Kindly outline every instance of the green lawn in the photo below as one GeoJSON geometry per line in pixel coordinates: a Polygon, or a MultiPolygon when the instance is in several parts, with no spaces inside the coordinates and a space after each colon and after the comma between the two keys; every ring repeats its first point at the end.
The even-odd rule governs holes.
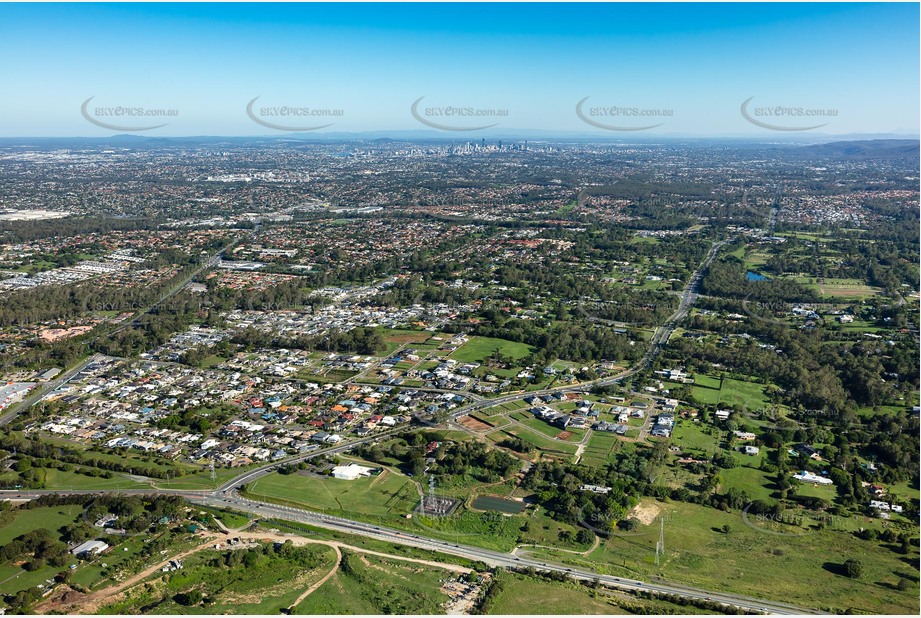
{"type": "Polygon", "coordinates": [[[750,409],[757,409],[767,407],[767,402],[764,397],[764,389],[766,385],[727,378],[722,381],[722,386],[720,392],[720,400],[732,405],[740,405],[750,409]]]}
{"type": "MultiPolygon", "coordinates": [[[[731,488],[746,491],[752,500],[760,500],[771,501],[772,490],[766,488],[773,483],[764,472],[754,468],[738,466],[732,469],[720,470],[719,474],[722,479],[721,490],[725,491],[731,488]]],[[[743,454],[735,453],[737,461],[747,457],[743,454]]]]}
{"type": "Polygon", "coordinates": [[[247,487],[247,494],[259,498],[305,506],[312,510],[337,513],[346,516],[358,514],[369,516],[400,516],[411,512],[419,500],[415,485],[404,475],[388,470],[380,475],[351,481],[325,477],[317,477],[294,474],[285,475],[274,473],[262,477],[247,487]]]}
{"type": "Polygon", "coordinates": [[[65,505],[53,507],[45,507],[30,509],[14,509],[12,521],[0,528],[0,545],[5,545],[18,536],[34,530],[45,528],[53,532],[63,526],[73,523],[82,512],[84,507],[78,505],[65,505]]]}
{"type": "Polygon", "coordinates": [[[713,453],[719,449],[719,438],[710,434],[705,432],[706,425],[686,420],[681,420],[675,426],[672,436],[672,442],[686,450],[694,450],[709,453],[713,453]]]}
{"type": "Polygon", "coordinates": [[[489,434],[488,439],[499,442],[508,435],[519,438],[529,443],[546,452],[556,452],[570,455],[575,453],[577,446],[567,442],[555,440],[524,426],[518,426],[489,434]]]}
{"type": "Polygon", "coordinates": [[[678,502],[661,503],[651,502],[666,514],[665,536],[666,558],[659,568],[654,565],[655,546],[658,539],[658,525],[641,526],[637,534],[612,537],[586,560],[569,554],[544,552],[539,555],[620,575],[645,579],[658,575],[668,580],[715,591],[731,592],[785,602],[833,612],[896,614],[918,614],[918,549],[913,547],[909,556],[900,555],[884,544],[862,540],[849,533],[832,529],[792,535],[775,535],[745,523],[739,510],[724,512],[710,507],[678,502]],[[862,562],[865,574],[859,579],[852,579],[838,573],[839,565],[852,556],[862,562]],[[908,591],[898,591],[895,586],[901,578],[909,581],[908,591]],[[719,531],[725,524],[731,528],[728,534],[719,531]]]}
{"type": "Polygon", "coordinates": [[[719,389],[720,387],[721,380],[718,378],[701,374],[695,374],[693,377],[695,385],[708,388],[719,389]]]}
{"type": "Polygon", "coordinates": [[[559,583],[512,573],[500,574],[501,590],[487,607],[487,613],[491,615],[563,615],[624,614],[628,613],[612,603],[606,595],[594,596],[591,590],[581,585],[559,583]]]}
{"type": "Polygon", "coordinates": [[[448,600],[448,596],[440,591],[441,580],[454,575],[450,572],[430,567],[421,568],[415,564],[381,557],[345,552],[339,572],[309,596],[294,610],[294,614],[321,615],[362,614],[443,614],[442,603],[448,600]]]}
{"type": "Polygon", "coordinates": [[[603,466],[607,461],[614,448],[618,442],[618,437],[611,433],[595,431],[592,435],[587,444],[582,457],[582,463],[594,466],[603,466]]]}
{"type": "Polygon", "coordinates": [[[696,400],[703,404],[714,404],[739,405],[751,410],[764,408],[768,405],[763,393],[765,385],[728,378],[721,380],[707,376],[695,375],[695,383],[691,388],[692,394],[696,400]]]}
{"type": "Polygon", "coordinates": [[[135,481],[120,473],[113,473],[114,477],[110,479],[89,476],[72,471],[62,471],[55,469],[43,469],[45,489],[77,490],[98,489],[141,489],[150,488],[150,484],[142,482],[135,481]]]}
{"type": "Polygon", "coordinates": [[[535,418],[530,418],[522,421],[522,424],[534,430],[551,438],[554,438],[562,432],[563,430],[542,420],[535,418]]]}
{"type": "Polygon", "coordinates": [[[526,357],[534,351],[533,347],[526,344],[495,338],[475,336],[449,356],[460,362],[481,362],[497,350],[503,355],[517,360],[526,357]]]}

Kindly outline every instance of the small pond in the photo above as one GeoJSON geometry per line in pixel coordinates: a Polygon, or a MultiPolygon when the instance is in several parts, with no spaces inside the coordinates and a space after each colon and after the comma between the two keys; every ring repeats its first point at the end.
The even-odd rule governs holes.
{"type": "Polygon", "coordinates": [[[472,504],[473,508],[481,510],[490,510],[499,511],[504,513],[517,514],[523,511],[526,507],[525,503],[517,501],[505,499],[498,496],[485,495],[477,497],[472,504]]]}

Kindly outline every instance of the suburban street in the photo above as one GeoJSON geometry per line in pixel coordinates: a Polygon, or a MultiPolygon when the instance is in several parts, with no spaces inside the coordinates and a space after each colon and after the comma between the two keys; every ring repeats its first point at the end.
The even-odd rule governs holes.
{"type": "MultiPolygon", "coordinates": [[[[378,440],[403,429],[393,429],[342,444],[316,450],[310,453],[252,468],[224,483],[215,490],[130,489],[116,491],[125,494],[143,494],[158,493],[182,496],[194,504],[236,509],[263,518],[274,518],[305,523],[319,527],[464,557],[500,567],[530,567],[564,573],[581,580],[597,580],[608,586],[624,590],[644,590],[677,595],[686,598],[719,602],[749,611],[783,614],[804,614],[817,612],[783,603],[701,590],[663,581],[643,582],[542,562],[528,558],[430,538],[397,530],[300,509],[251,500],[237,494],[239,488],[277,470],[280,466],[349,451],[361,444],[378,440]]],[[[637,365],[616,375],[575,386],[565,385],[537,391],[508,395],[488,400],[475,401],[454,411],[451,416],[455,418],[479,409],[538,395],[561,391],[586,391],[593,386],[617,383],[646,368],[661,350],[676,326],[686,316],[698,297],[697,290],[703,272],[729,239],[713,244],[705,259],[691,277],[681,297],[678,309],[658,328],[650,340],[648,350],[637,365]]],[[[95,360],[93,355],[57,378],[36,389],[19,406],[0,417],[0,426],[15,417],[16,411],[34,404],[44,395],[65,383],[95,360]]],[[[48,494],[71,495],[89,495],[114,491],[110,490],[1,490],[0,498],[15,500],[29,500],[48,494]]]]}

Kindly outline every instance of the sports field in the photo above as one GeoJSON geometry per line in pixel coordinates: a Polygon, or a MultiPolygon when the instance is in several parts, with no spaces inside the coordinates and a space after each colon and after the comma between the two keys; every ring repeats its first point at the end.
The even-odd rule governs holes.
{"type": "Polygon", "coordinates": [[[362,514],[368,516],[392,516],[410,513],[420,500],[415,485],[406,477],[390,470],[386,470],[379,475],[352,481],[325,477],[274,473],[262,477],[248,486],[246,491],[250,496],[266,498],[273,502],[280,502],[303,506],[313,510],[346,514],[362,514]]]}

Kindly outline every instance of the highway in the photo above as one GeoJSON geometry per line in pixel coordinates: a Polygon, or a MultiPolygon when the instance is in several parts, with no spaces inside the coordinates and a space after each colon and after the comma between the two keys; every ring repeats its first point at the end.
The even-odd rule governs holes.
{"type": "MultiPolygon", "coordinates": [[[[100,333],[92,339],[86,341],[87,345],[103,337],[110,337],[130,327],[138,326],[140,317],[150,312],[154,307],[175,295],[188,286],[198,274],[215,265],[225,252],[240,242],[241,236],[236,238],[202,262],[201,266],[191,273],[149,306],[137,312],[130,321],[110,331],[100,333]]],[[[35,387],[32,392],[16,404],[11,405],[7,411],[0,416],[0,426],[8,424],[19,412],[35,404],[46,394],[65,384],[93,361],[103,356],[96,354],[85,359],[69,370],[61,374],[58,378],[35,387]]]]}
{"type": "Polygon", "coordinates": [[[793,615],[798,614],[812,614],[817,612],[788,604],[696,589],[662,581],[644,582],[629,578],[611,576],[581,569],[569,568],[528,558],[425,537],[394,529],[294,508],[264,503],[240,497],[232,489],[202,497],[188,497],[191,503],[217,507],[232,508],[261,517],[299,522],[322,528],[443,553],[481,561],[491,566],[520,568],[527,567],[566,574],[576,579],[591,581],[596,580],[610,587],[630,591],[642,590],[677,595],[686,598],[716,602],[756,612],[793,615]]]}
{"type": "MultiPolygon", "coordinates": [[[[636,365],[616,375],[576,385],[565,385],[541,390],[511,394],[496,398],[479,400],[458,408],[452,412],[452,418],[456,419],[473,411],[531,397],[562,391],[587,391],[594,386],[614,384],[623,380],[648,367],[667,342],[678,323],[685,318],[698,297],[697,290],[703,273],[716,256],[721,248],[733,239],[727,239],[713,244],[704,260],[692,275],[681,296],[678,308],[655,332],[650,340],[648,350],[636,365]]],[[[378,440],[402,429],[392,429],[339,445],[321,449],[276,462],[268,463],[246,471],[225,483],[217,489],[216,493],[222,493],[253,481],[276,470],[281,465],[297,463],[320,456],[348,451],[361,444],[378,440]]],[[[90,357],[55,380],[46,384],[43,390],[38,389],[0,418],[0,425],[8,422],[15,414],[17,409],[24,409],[36,401],[44,394],[66,382],[93,361],[97,357],[90,357]]],[[[235,242],[230,244],[210,259],[210,264],[235,242]]],[[[179,289],[192,280],[191,275],[183,285],[179,289]]]]}
{"type": "MultiPolygon", "coordinates": [[[[322,528],[443,553],[481,561],[491,566],[521,568],[527,567],[566,574],[576,579],[590,581],[597,580],[607,586],[628,591],[642,590],[677,595],[685,598],[717,602],[755,612],[792,615],[821,613],[780,602],[762,600],[744,596],[713,592],[664,581],[644,582],[631,578],[617,577],[579,568],[572,568],[524,557],[426,537],[386,527],[347,519],[301,509],[252,500],[239,496],[232,486],[262,475],[251,476],[251,472],[215,491],[129,489],[116,492],[130,495],[159,494],[180,495],[193,504],[221,508],[228,508],[248,513],[258,517],[298,522],[322,528]]],[[[102,493],[117,493],[110,490],[0,490],[0,498],[12,500],[29,500],[45,495],[90,495],[102,493]]],[[[341,452],[346,447],[338,447],[325,452],[341,452]]]]}
{"type": "MultiPolygon", "coordinates": [[[[812,614],[817,612],[784,603],[702,590],[663,581],[645,582],[547,563],[532,559],[411,534],[403,531],[299,509],[251,500],[237,495],[238,488],[276,470],[279,466],[308,460],[316,457],[349,451],[359,445],[405,429],[397,428],[343,444],[321,449],[281,461],[266,464],[246,471],[212,491],[204,490],[132,489],[117,492],[128,494],[146,494],[155,493],[181,495],[194,504],[237,509],[260,517],[296,521],[319,527],[463,557],[499,567],[527,567],[563,573],[580,580],[597,580],[607,586],[629,591],[643,590],[678,595],[685,598],[712,601],[754,612],[785,614],[812,614]]],[[[481,408],[562,390],[586,390],[592,386],[616,383],[646,368],[659,353],[678,323],[687,315],[697,298],[697,290],[702,274],[729,239],[712,245],[706,258],[689,280],[676,311],[656,331],[650,340],[648,350],[637,365],[617,375],[574,386],[566,385],[540,391],[513,394],[489,400],[477,401],[459,408],[451,414],[455,418],[481,408]]],[[[31,499],[47,494],[70,495],[104,493],[98,490],[57,491],[53,490],[0,490],[0,498],[15,499],[31,499]]],[[[91,357],[30,396],[31,405],[50,387],[56,388],[70,379],[96,358],[91,357]]],[[[14,411],[0,417],[0,425],[14,417],[14,411]]]]}
{"type": "Polygon", "coordinates": [[[540,390],[511,394],[485,400],[477,401],[457,409],[452,415],[455,418],[477,410],[523,399],[527,397],[538,396],[561,391],[578,391],[587,392],[593,387],[615,384],[647,368],[658,355],[679,323],[686,317],[699,296],[698,289],[703,273],[717,255],[720,249],[734,239],[727,239],[713,244],[704,260],[690,278],[681,295],[678,308],[662,325],[657,328],[650,340],[646,353],[634,366],[616,375],[582,383],[577,385],[563,385],[540,390]]]}
{"type": "Polygon", "coordinates": [[[19,402],[10,406],[9,410],[0,416],[0,426],[4,426],[13,420],[20,410],[26,409],[38,402],[44,395],[51,392],[70,381],[75,376],[89,365],[103,356],[98,354],[88,357],[67,371],[63,373],[57,378],[47,382],[36,385],[31,392],[19,402]]]}

